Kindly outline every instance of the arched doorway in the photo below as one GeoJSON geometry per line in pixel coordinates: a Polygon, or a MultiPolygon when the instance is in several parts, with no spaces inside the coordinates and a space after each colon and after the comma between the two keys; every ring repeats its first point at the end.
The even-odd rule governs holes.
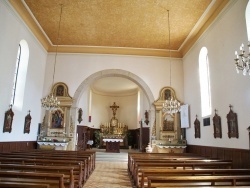
{"type": "Polygon", "coordinates": [[[148,104],[150,113],[149,118],[149,125],[151,131],[155,121],[155,106],[153,105],[154,101],[153,93],[152,92],[146,83],[141,78],[134,74],[128,71],[119,69],[109,69],[107,70],[103,70],[95,73],[91,75],[82,82],[79,86],[74,94],[73,98],[74,100],[72,107],[72,117],[76,117],[77,111],[77,109],[79,105],[79,101],[84,92],[85,92],[89,93],[90,89],[90,87],[93,83],[95,81],[102,78],[109,77],[122,77],[128,79],[137,84],[139,88],[143,91],[147,99],[148,104]]]}

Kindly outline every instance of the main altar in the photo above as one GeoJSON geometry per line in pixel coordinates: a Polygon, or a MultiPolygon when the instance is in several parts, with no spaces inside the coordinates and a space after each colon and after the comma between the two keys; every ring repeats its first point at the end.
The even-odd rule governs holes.
{"type": "Polygon", "coordinates": [[[113,116],[110,120],[110,122],[105,123],[100,126],[100,146],[102,147],[106,147],[106,151],[109,152],[119,152],[120,147],[122,147],[126,148],[128,144],[127,143],[127,136],[128,126],[123,123],[120,123],[116,117],[116,112],[119,107],[119,105],[118,107],[114,101],[114,104],[111,106],[109,107],[111,108],[113,112],[113,116]]]}

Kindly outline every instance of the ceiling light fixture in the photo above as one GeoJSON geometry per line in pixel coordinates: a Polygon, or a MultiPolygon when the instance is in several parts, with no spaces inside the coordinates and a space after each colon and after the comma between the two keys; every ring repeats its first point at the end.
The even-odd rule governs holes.
{"type": "Polygon", "coordinates": [[[235,60],[235,64],[237,73],[239,73],[240,70],[243,71],[243,75],[245,76],[248,72],[250,76],[250,41],[248,41],[248,46],[247,44],[249,51],[249,53],[247,54],[245,54],[244,45],[243,43],[240,47],[240,52],[239,56],[237,51],[235,51],[236,59],[233,60],[235,60]]]}
{"type": "MultiPolygon", "coordinates": [[[[165,113],[171,114],[176,113],[180,111],[180,104],[176,99],[175,100],[171,94],[171,97],[164,101],[166,102],[163,103],[163,107],[162,111],[165,113]]],[[[167,10],[168,14],[168,23],[169,39],[169,48],[170,64],[170,88],[171,86],[171,53],[170,46],[171,48],[170,41],[170,27],[169,10],[167,10]]]]}
{"type": "MultiPolygon", "coordinates": [[[[42,107],[46,109],[47,110],[54,110],[58,108],[59,108],[60,103],[61,102],[57,99],[58,98],[53,96],[53,92],[51,89],[51,93],[46,97],[42,99],[41,100],[42,107]]],[[[54,82],[55,72],[57,56],[58,49],[59,37],[61,24],[62,10],[63,5],[61,3],[60,5],[61,7],[60,16],[58,29],[57,36],[57,40],[56,51],[54,65],[53,74],[52,87],[53,89],[54,82]]]]}

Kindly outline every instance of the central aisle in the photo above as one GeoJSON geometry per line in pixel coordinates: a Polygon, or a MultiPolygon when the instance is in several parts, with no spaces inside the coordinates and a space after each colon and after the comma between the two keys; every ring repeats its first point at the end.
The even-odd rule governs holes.
{"type": "Polygon", "coordinates": [[[108,153],[104,151],[106,150],[96,150],[96,167],[94,171],[89,178],[84,186],[84,188],[131,188],[132,186],[130,179],[128,175],[127,168],[128,150],[121,150],[121,153],[108,153]]]}

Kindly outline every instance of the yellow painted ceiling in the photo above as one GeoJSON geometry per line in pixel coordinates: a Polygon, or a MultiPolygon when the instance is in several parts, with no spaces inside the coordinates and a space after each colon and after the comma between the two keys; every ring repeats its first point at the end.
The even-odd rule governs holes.
{"type": "Polygon", "coordinates": [[[48,52],[55,51],[58,40],[58,52],[75,52],[117,54],[140,55],[169,56],[169,42],[168,19],[167,10],[169,10],[170,16],[170,43],[172,56],[177,57],[182,57],[202,33],[216,17],[228,2],[228,0],[22,0],[9,0],[12,5],[31,29],[35,35],[43,45],[48,52]],[[60,13],[60,4],[63,4],[63,8],[59,41],[57,36],[60,13]]]}

